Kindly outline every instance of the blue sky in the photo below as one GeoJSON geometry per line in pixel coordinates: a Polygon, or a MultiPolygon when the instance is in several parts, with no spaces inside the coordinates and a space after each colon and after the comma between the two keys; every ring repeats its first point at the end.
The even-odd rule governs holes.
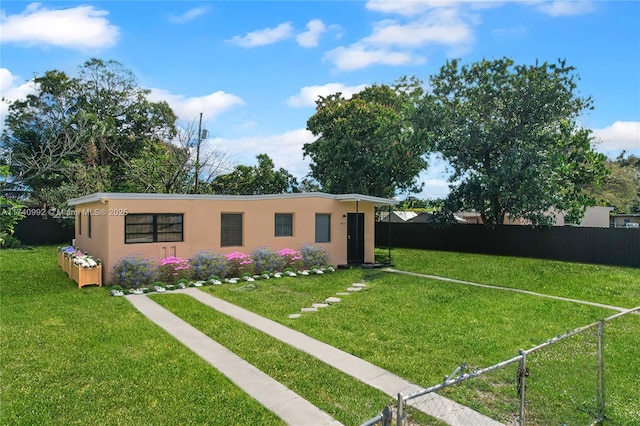
{"type": "MultiPolygon", "coordinates": [[[[228,153],[235,163],[253,165],[257,154],[266,153],[276,162],[300,179],[308,173],[308,159],[302,158],[302,145],[315,139],[305,128],[307,119],[313,114],[316,96],[341,91],[348,95],[374,83],[391,83],[403,75],[414,75],[426,81],[450,58],[461,58],[464,63],[507,56],[522,64],[533,64],[536,60],[554,62],[560,57],[576,68],[581,78],[578,88],[582,96],[593,96],[595,109],[581,118],[581,125],[594,130],[598,150],[614,157],[623,149],[640,156],[640,2],[632,1],[413,1],[199,1],[24,2],[4,0],[1,7],[0,95],[10,101],[33,91],[30,79],[54,68],[75,76],[79,65],[92,57],[117,60],[135,73],[141,86],[150,89],[153,100],[166,100],[178,114],[181,126],[193,121],[203,112],[203,124],[210,131],[204,149],[228,153]]],[[[433,157],[430,169],[419,177],[425,186],[422,197],[441,197],[447,194],[446,163],[433,157]]]]}

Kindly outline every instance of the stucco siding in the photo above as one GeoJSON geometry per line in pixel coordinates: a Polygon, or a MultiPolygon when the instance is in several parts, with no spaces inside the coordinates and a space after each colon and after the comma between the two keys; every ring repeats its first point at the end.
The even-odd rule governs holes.
{"type": "Polygon", "coordinates": [[[212,250],[217,253],[227,254],[236,251],[249,254],[261,245],[277,250],[284,248],[299,249],[305,244],[314,243],[316,214],[330,214],[330,242],[317,244],[325,247],[330,257],[330,263],[335,265],[347,263],[347,214],[356,212],[364,214],[364,261],[368,263],[374,262],[375,237],[374,204],[370,202],[337,200],[332,198],[316,196],[286,198],[227,200],[197,198],[171,199],[121,199],[102,197],[102,201],[75,205],[76,213],[92,210],[92,237],[88,239],[86,215],[82,217],[82,234],[76,229],[76,246],[103,260],[104,281],[110,283],[112,267],[124,256],[138,254],[148,258],[159,259],[173,255],[188,259],[201,250],[212,250]],[[170,213],[183,215],[183,241],[125,244],[125,214],[147,214],[170,213]],[[242,246],[221,247],[221,217],[223,213],[242,213],[242,246]],[[275,213],[293,214],[293,236],[275,237],[275,213]]]}

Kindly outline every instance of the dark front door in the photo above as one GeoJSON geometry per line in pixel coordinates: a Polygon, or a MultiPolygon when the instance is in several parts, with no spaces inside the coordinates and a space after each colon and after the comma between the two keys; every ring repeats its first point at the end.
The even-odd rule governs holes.
{"type": "Polygon", "coordinates": [[[364,230],[365,228],[364,213],[348,213],[347,218],[347,260],[349,264],[360,264],[364,263],[364,230]]]}

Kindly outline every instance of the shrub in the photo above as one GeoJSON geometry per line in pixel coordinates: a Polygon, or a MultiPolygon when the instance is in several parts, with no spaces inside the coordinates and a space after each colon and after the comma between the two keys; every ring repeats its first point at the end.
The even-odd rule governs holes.
{"type": "Polygon", "coordinates": [[[301,252],[286,248],[279,251],[280,255],[285,262],[283,266],[285,270],[289,268],[296,271],[302,269],[303,265],[301,252]]]}
{"type": "Polygon", "coordinates": [[[158,269],[154,261],[144,258],[139,255],[122,257],[113,268],[113,284],[118,285],[124,288],[138,288],[152,284],[157,277],[158,273],[158,269]]]}
{"type": "Polygon", "coordinates": [[[161,260],[159,269],[160,273],[160,279],[167,284],[175,284],[181,280],[190,278],[191,273],[189,261],[179,257],[171,256],[161,260]]]}
{"type": "Polygon", "coordinates": [[[300,251],[303,263],[306,268],[311,268],[315,266],[320,267],[327,265],[328,261],[328,254],[325,248],[322,247],[315,244],[307,244],[302,247],[300,251]]]}
{"type": "Polygon", "coordinates": [[[261,271],[261,274],[272,272],[281,271],[284,269],[285,261],[279,253],[266,247],[260,247],[253,252],[251,256],[255,266],[255,271],[261,271]]]}
{"type": "Polygon", "coordinates": [[[213,276],[226,277],[228,270],[228,263],[227,259],[224,255],[216,254],[211,251],[200,251],[188,261],[191,266],[193,278],[197,280],[206,280],[213,276]]]}
{"type": "Polygon", "coordinates": [[[6,235],[2,243],[2,248],[7,249],[16,249],[21,248],[24,246],[22,242],[16,237],[12,235],[6,235]]]}
{"type": "Polygon", "coordinates": [[[248,255],[240,252],[233,252],[226,256],[228,263],[229,270],[227,275],[230,277],[240,277],[246,273],[253,275],[254,271],[254,267],[252,258],[248,255]]]}

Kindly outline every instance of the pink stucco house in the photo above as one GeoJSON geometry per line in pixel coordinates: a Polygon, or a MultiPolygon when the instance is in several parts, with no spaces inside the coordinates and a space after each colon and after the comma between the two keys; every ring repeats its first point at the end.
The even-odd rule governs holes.
{"type": "Polygon", "coordinates": [[[127,255],[140,254],[148,258],[159,259],[171,256],[189,258],[200,250],[211,250],[223,254],[239,251],[249,254],[258,247],[265,246],[277,250],[284,248],[299,249],[303,244],[316,243],[325,247],[333,265],[368,263],[374,263],[374,207],[398,204],[395,200],[356,194],[342,194],[338,195],[315,192],[305,193],[240,196],[216,195],[109,193],[97,193],[69,200],[68,204],[75,209],[75,246],[101,259],[103,264],[103,282],[111,283],[111,271],[119,259],[127,255]]]}

